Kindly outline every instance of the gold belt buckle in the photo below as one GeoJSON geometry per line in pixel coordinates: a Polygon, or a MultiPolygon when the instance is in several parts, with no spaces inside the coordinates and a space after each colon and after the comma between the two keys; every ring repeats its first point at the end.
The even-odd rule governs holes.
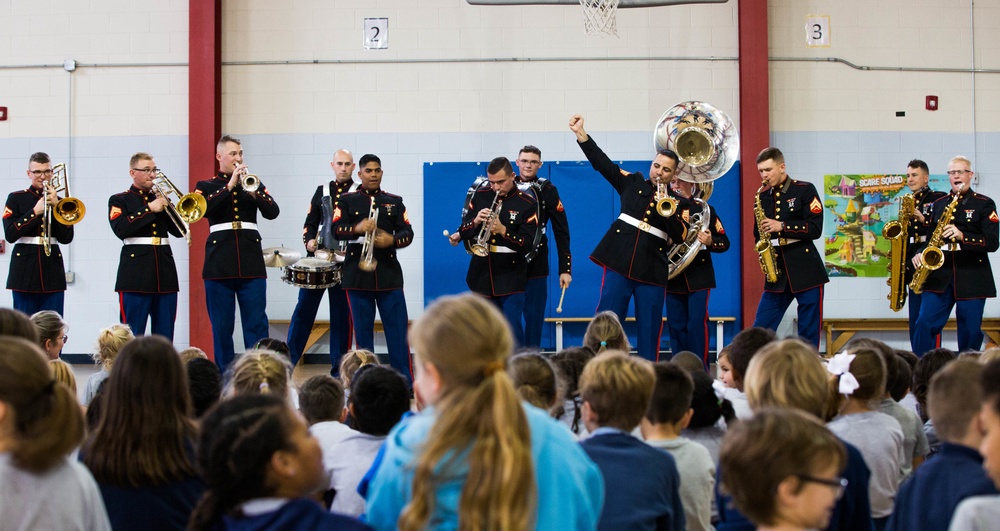
{"type": "Polygon", "coordinates": [[[161,238],[157,236],[153,236],[151,239],[151,244],[155,246],[160,245],[161,239],[161,238]]]}
{"type": "Polygon", "coordinates": [[[648,232],[650,228],[650,224],[648,222],[642,221],[641,221],[638,226],[639,229],[645,232],[648,232]]]}
{"type": "Polygon", "coordinates": [[[779,238],[779,246],[784,246],[788,243],[786,238],[779,238]]]}
{"type": "Polygon", "coordinates": [[[232,229],[235,230],[240,230],[242,227],[242,222],[240,221],[232,221],[232,229]]]}

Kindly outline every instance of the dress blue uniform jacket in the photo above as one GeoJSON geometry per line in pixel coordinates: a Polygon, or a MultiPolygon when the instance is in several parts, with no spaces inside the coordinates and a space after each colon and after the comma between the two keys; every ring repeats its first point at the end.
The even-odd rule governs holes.
{"type": "MultiPolygon", "coordinates": [[[[266,274],[261,245],[261,236],[257,230],[240,229],[210,232],[207,238],[202,279],[212,280],[266,278],[266,274]]],[[[279,214],[279,208],[263,184],[253,193],[244,191],[238,182],[231,192],[225,188],[231,176],[219,173],[214,179],[197,182],[195,192],[203,195],[207,202],[206,218],[210,226],[223,223],[242,222],[257,223],[258,210],[265,219],[275,219],[279,214]]]]}
{"type": "MultiPolygon", "coordinates": [[[[942,267],[930,273],[922,290],[940,293],[951,283],[954,295],[957,300],[996,297],[996,289],[988,254],[997,250],[1000,245],[1000,223],[994,201],[988,197],[971,191],[966,191],[959,200],[952,222],[964,235],[964,240],[959,243],[961,250],[944,252],[945,260],[942,267]]],[[[933,231],[947,206],[954,196],[950,194],[935,201],[932,206],[933,212],[929,230],[933,231]]],[[[917,253],[926,247],[925,242],[918,246],[917,253]]]]}
{"type": "MultiPolygon", "coordinates": [[[[65,270],[60,249],[57,244],[52,244],[50,256],[46,256],[42,245],[28,244],[15,244],[12,250],[9,273],[6,288],[16,291],[38,293],[52,293],[66,290],[65,270]]],[[[5,237],[8,242],[14,243],[21,237],[39,237],[42,230],[42,215],[34,215],[33,208],[43,194],[42,190],[30,187],[24,190],[13,192],[8,196],[3,216],[5,237]]],[[[65,244],[72,242],[74,235],[74,227],[60,224],[53,215],[49,237],[54,238],[60,243],[65,244]]]]}
{"type": "MultiPolygon", "coordinates": [[[[173,293],[179,291],[178,275],[170,245],[124,245],[121,250],[115,292],[160,293],[173,293]]],[[[168,238],[168,233],[178,237],[183,236],[165,210],[158,213],[149,210],[148,204],[157,198],[153,191],[145,192],[132,185],[127,191],[111,196],[109,200],[109,220],[112,230],[117,238],[122,239],[136,237],[153,237],[168,238]]]]}
{"type": "MultiPolygon", "coordinates": [[[[788,177],[778,189],[771,188],[761,193],[761,206],[767,218],[774,219],[784,223],[784,229],[779,233],[769,233],[768,238],[773,239],[789,240],[787,245],[775,245],[777,261],[781,274],[775,283],[765,282],[765,291],[782,292],[788,287],[793,294],[821,286],[829,281],[826,271],[823,256],[816,248],[812,241],[822,237],[823,215],[823,203],[812,183],[798,181],[788,177]]],[[[759,237],[758,226],[754,222],[753,231],[755,242],[759,237]]]]}
{"type": "MultiPolygon", "coordinates": [[[[696,291],[715,288],[716,282],[712,260],[711,253],[719,253],[727,251],[730,246],[730,242],[716,209],[711,208],[711,218],[709,229],[712,235],[712,244],[705,247],[697,253],[689,266],[667,283],[667,293],[690,293],[696,291]]],[[[671,219],[671,223],[681,225],[684,232],[688,229],[688,219],[693,215],[701,212],[701,206],[691,201],[684,201],[679,204],[678,211],[671,219]]],[[[685,235],[683,231],[677,238],[682,242],[685,235]]]]}
{"type": "Polygon", "coordinates": [[[397,257],[397,250],[412,244],[413,232],[401,197],[384,192],[380,189],[373,192],[363,189],[342,195],[334,212],[332,221],[335,237],[341,240],[355,240],[348,245],[343,268],[343,288],[376,291],[403,289],[403,273],[397,257]],[[394,236],[395,242],[391,248],[373,248],[373,258],[378,262],[374,272],[366,272],[359,269],[364,235],[354,234],[354,227],[361,221],[369,218],[373,197],[379,213],[377,222],[378,228],[394,236]]]}
{"type": "MultiPolygon", "coordinates": [[[[539,221],[537,213],[537,202],[515,186],[506,195],[499,198],[502,204],[497,221],[507,228],[506,235],[490,234],[489,245],[505,247],[516,252],[490,252],[487,257],[471,256],[466,282],[471,291],[489,297],[497,297],[525,291],[527,280],[527,262],[525,256],[532,248],[539,221]]],[[[489,209],[496,195],[492,189],[484,187],[474,192],[459,231],[462,240],[475,241],[484,224],[474,225],[473,221],[481,209],[489,209]]]]}
{"type": "MultiPolygon", "coordinates": [[[[529,181],[519,178],[520,182],[532,186],[541,202],[540,215],[538,225],[544,229],[550,220],[557,248],[559,274],[571,274],[571,265],[570,234],[567,217],[557,189],[548,179],[538,178],[529,181]]],[[[548,277],[549,273],[548,252],[548,235],[543,232],[536,256],[528,264],[528,278],[548,277]]]]}
{"type": "MultiPolygon", "coordinates": [[[[324,194],[324,186],[320,185],[316,190],[310,202],[310,207],[303,228],[303,244],[307,244],[309,240],[317,239],[317,248],[345,250],[339,248],[343,245],[346,249],[346,242],[336,240],[332,235],[332,231],[322,230],[319,229],[330,222],[324,218],[323,200],[324,194]],[[329,235],[330,241],[322,241],[328,237],[329,235]]],[[[329,184],[331,219],[333,210],[341,196],[349,192],[356,183],[352,179],[343,183],[332,180],[329,184]]],[[[307,255],[312,256],[313,252],[307,255]]]]}

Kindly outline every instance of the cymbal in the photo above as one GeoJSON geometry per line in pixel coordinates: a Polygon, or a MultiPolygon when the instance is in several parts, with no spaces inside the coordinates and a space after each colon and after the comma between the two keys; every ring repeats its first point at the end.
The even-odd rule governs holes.
{"type": "Polygon", "coordinates": [[[294,264],[301,259],[301,253],[295,251],[291,249],[280,247],[271,247],[263,250],[264,263],[266,267],[272,267],[279,268],[288,266],[294,264]]]}

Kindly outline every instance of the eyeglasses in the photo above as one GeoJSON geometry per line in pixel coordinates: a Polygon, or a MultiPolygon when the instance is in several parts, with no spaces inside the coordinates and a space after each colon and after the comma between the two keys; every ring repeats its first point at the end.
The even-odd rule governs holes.
{"type": "Polygon", "coordinates": [[[63,343],[66,343],[68,340],[68,335],[63,335],[62,338],[63,343]]]}
{"type": "Polygon", "coordinates": [[[804,482],[810,482],[820,484],[834,489],[835,496],[838,500],[842,496],[849,482],[846,478],[829,479],[821,478],[809,475],[796,475],[797,478],[804,482]]]}
{"type": "Polygon", "coordinates": [[[133,171],[141,172],[149,174],[156,173],[160,171],[160,169],[156,167],[152,167],[154,168],[132,168],[133,171]]]}
{"type": "Polygon", "coordinates": [[[960,176],[965,174],[972,173],[972,171],[968,170],[951,170],[946,173],[950,176],[960,176]]]}
{"type": "Polygon", "coordinates": [[[35,170],[28,172],[31,173],[33,176],[38,177],[45,176],[49,176],[53,175],[53,171],[51,169],[47,170],[35,170]]]}

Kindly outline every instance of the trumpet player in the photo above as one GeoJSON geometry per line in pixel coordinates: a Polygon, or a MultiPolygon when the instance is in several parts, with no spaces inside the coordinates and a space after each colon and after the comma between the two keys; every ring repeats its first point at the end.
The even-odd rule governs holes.
{"type": "Polygon", "coordinates": [[[249,174],[243,158],[241,142],[235,137],[225,135],[218,141],[216,156],[220,169],[214,178],[197,182],[195,192],[203,195],[207,202],[207,210],[204,217],[208,219],[209,226],[203,271],[207,308],[212,328],[215,361],[223,372],[235,356],[233,338],[235,323],[235,304],[239,303],[245,348],[250,348],[260,339],[268,336],[268,322],[265,311],[266,303],[266,273],[257,221],[258,212],[266,219],[275,219],[279,214],[279,207],[262,183],[258,181],[252,191],[244,189],[243,184],[249,174]]]}
{"type": "Polygon", "coordinates": [[[496,157],[487,166],[488,187],[481,187],[473,194],[459,230],[461,239],[475,241],[474,248],[481,245],[484,251],[483,255],[475,254],[471,257],[466,282],[471,291],[486,297],[499,307],[510,324],[519,345],[525,345],[524,328],[521,319],[524,308],[528,269],[525,255],[532,250],[538,225],[537,201],[517,188],[511,162],[505,157],[496,157]]]}
{"type": "Polygon", "coordinates": [[[49,234],[45,235],[52,244],[51,253],[47,256],[43,250],[43,221],[46,205],[53,208],[59,200],[54,189],[48,186],[53,174],[51,161],[47,153],[37,152],[30,156],[26,174],[30,182],[29,188],[9,193],[3,215],[5,238],[8,242],[14,244],[6,287],[12,291],[14,308],[30,315],[42,310],[53,310],[63,316],[66,278],[62,255],[57,243],[68,244],[74,239],[74,229],[72,225],[63,225],[57,217],[53,216],[49,234]]]}
{"type": "Polygon", "coordinates": [[[383,171],[379,157],[366,153],[358,161],[358,175],[361,185],[356,192],[341,195],[333,212],[332,223],[335,238],[349,242],[342,271],[342,285],[347,294],[358,348],[374,351],[374,327],[376,306],[382,321],[391,366],[405,376],[412,386],[412,375],[410,355],[407,339],[408,315],[403,288],[403,274],[396,252],[412,244],[413,232],[402,198],[381,190],[383,171]]]}
{"type": "Polygon", "coordinates": [[[133,183],[128,190],[111,196],[108,202],[110,224],[113,232],[124,244],[121,250],[115,290],[119,295],[122,322],[129,325],[135,335],[145,334],[147,322],[151,320],[151,334],[162,335],[173,342],[179,285],[177,271],[168,236],[183,237],[182,231],[168,216],[169,199],[156,194],[153,184],[158,169],[152,155],[140,152],[133,155],[129,162],[129,172],[133,183]]]}
{"type": "MultiPolygon", "coordinates": [[[[906,184],[914,198],[915,204],[912,218],[909,224],[909,231],[907,251],[904,264],[905,270],[904,282],[907,287],[912,279],[915,267],[913,262],[913,258],[926,241],[932,229],[928,223],[932,213],[931,209],[934,202],[941,198],[950,195],[946,192],[933,190],[929,187],[929,168],[924,160],[914,159],[908,163],[906,184]]],[[[914,343],[914,334],[923,296],[908,289],[908,310],[909,316],[911,348],[917,353],[914,343]]],[[[940,332],[935,335],[935,345],[939,341],[938,336],[940,332]]]]}
{"type": "MultiPolygon", "coordinates": [[[[1000,245],[1000,225],[994,200],[971,190],[970,186],[974,175],[969,158],[957,156],[950,160],[947,172],[952,192],[932,203],[929,224],[931,233],[940,229],[942,241],[943,265],[930,272],[923,287],[919,313],[912,333],[914,353],[920,356],[937,346],[935,337],[943,328],[953,308],[956,308],[958,351],[980,350],[983,338],[981,327],[986,298],[996,297],[996,288],[988,254],[997,250],[1000,245]],[[954,209],[951,223],[939,227],[943,212],[956,197],[958,202],[954,209]]],[[[929,242],[919,244],[912,262],[915,267],[922,265],[922,252],[929,242]]]]}
{"type": "MultiPolygon", "coordinates": [[[[769,147],[761,151],[756,160],[758,169],[764,188],[760,196],[764,219],[761,223],[776,253],[780,274],[775,282],[765,282],[764,292],[758,305],[753,326],[776,330],[793,299],[798,302],[798,336],[818,348],[820,333],[823,298],[823,287],[829,280],[825,268],[823,256],[816,248],[812,241],[821,238],[823,221],[823,204],[815,188],[811,183],[792,179],[787,175],[784,157],[779,148],[769,147]]],[[[755,223],[753,229],[755,241],[762,237],[755,223]]]]}

